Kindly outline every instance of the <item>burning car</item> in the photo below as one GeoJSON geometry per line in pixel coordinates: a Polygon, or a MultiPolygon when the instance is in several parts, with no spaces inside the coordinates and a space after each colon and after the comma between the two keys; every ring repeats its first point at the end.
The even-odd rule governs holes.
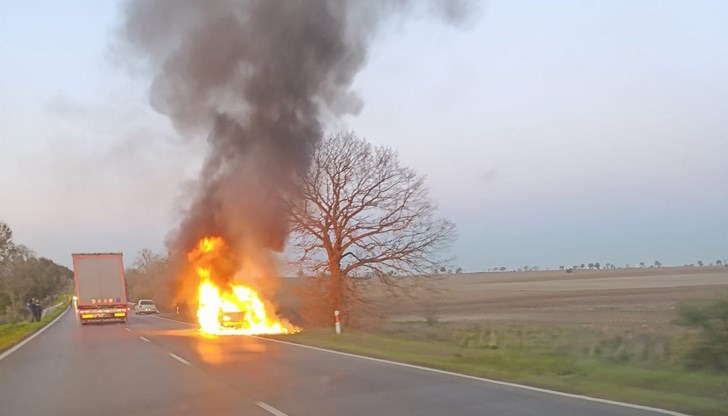
{"type": "Polygon", "coordinates": [[[246,329],[250,326],[247,320],[248,315],[247,311],[221,311],[219,317],[219,322],[221,327],[225,328],[246,329]]]}
{"type": "Polygon", "coordinates": [[[284,334],[298,332],[299,329],[274,314],[269,314],[265,303],[256,290],[242,283],[236,282],[231,279],[214,279],[213,272],[215,262],[223,258],[227,246],[220,237],[211,237],[200,240],[197,247],[187,255],[192,269],[196,272],[199,280],[197,303],[197,317],[201,332],[210,335],[241,335],[284,334]]]}

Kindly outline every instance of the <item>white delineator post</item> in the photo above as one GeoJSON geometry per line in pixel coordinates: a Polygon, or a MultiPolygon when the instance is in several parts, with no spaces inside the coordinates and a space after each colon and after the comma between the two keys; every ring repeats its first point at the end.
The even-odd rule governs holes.
{"type": "Polygon", "coordinates": [[[336,333],[337,335],[341,334],[341,333],[340,312],[337,310],[334,311],[335,319],[335,327],[336,333]]]}

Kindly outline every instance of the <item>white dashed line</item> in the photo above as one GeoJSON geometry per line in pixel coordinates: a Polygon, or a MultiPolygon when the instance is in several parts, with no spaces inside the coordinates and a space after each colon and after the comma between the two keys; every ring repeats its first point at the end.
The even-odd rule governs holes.
{"type": "Polygon", "coordinates": [[[150,340],[143,336],[140,336],[139,338],[144,341],[146,342],[150,342],[150,340]]]}
{"type": "Polygon", "coordinates": [[[128,328],[125,328],[126,331],[131,332],[133,331],[131,329],[127,327],[128,328]]]}
{"type": "Polygon", "coordinates": [[[173,353],[169,353],[170,356],[180,362],[187,365],[192,365],[188,361],[180,357],[173,353]]]}
{"type": "Polygon", "coordinates": [[[285,413],[264,402],[255,402],[258,406],[276,416],[287,416],[285,413]]]}

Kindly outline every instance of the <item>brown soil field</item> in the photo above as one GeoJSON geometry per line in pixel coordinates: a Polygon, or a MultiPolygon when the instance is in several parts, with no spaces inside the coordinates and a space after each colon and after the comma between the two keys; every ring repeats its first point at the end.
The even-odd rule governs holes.
{"type": "Polygon", "coordinates": [[[722,295],[728,295],[728,267],[678,267],[674,268],[595,270],[524,272],[472,273],[443,276],[429,284],[436,292],[407,298],[400,297],[394,301],[385,301],[386,297],[376,294],[388,319],[399,321],[425,320],[428,315],[440,321],[458,321],[489,322],[503,324],[547,324],[592,326],[598,328],[655,328],[668,325],[675,319],[677,306],[682,302],[706,300],[722,295]]]}

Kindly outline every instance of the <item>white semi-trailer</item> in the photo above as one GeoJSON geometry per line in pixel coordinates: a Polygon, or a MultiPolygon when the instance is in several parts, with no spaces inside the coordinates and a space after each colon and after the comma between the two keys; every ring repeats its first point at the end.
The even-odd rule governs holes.
{"type": "Polygon", "coordinates": [[[76,287],[76,308],[82,324],[97,322],[126,322],[128,309],[125,285],[122,253],[72,253],[76,287]]]}

